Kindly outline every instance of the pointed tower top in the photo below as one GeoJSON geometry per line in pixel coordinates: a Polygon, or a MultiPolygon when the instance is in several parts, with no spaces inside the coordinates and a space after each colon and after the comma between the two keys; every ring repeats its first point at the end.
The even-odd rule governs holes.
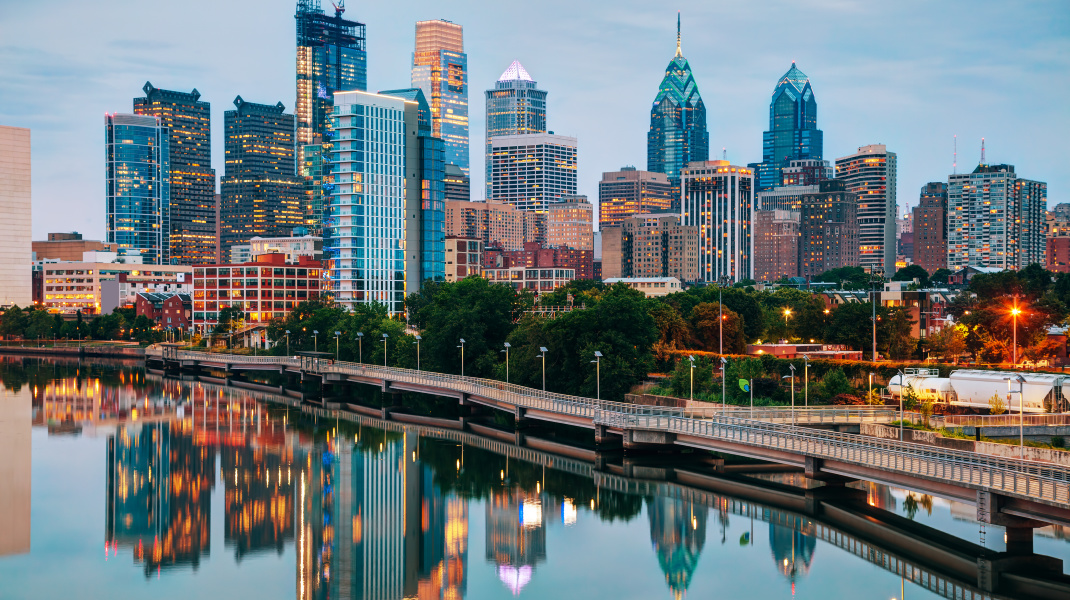
{"type": "Polygon", "coordinates": [[[534,81],[524,67],[520,64],[518,60],[514,60],[498,80],[501,82],[517,80],[524,81],[534,81]]]}
{"type": "Polygon", "coordinates": [[[682,57],[681,44],[681,38],[680,15],[680,11],[678,11],[677,32],[677,40],[676,57],[682,57]]]}

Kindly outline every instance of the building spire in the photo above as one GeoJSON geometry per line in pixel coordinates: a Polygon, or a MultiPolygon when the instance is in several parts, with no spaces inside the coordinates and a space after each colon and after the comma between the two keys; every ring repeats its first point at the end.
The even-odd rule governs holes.
{"type": "Polygon", "coordinates": [[[677,34],[677,40],[676,57],[682,57],[681,46],[681,40],[680,17],[680,13],[678,10],[677,34]]]}

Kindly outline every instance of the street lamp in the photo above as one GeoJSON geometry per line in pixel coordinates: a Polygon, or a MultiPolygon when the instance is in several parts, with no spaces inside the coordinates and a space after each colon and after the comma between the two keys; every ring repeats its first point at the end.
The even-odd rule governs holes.
{"type": "Polygon", "coordinates": [[[459,338],[460,345],[456,347],[461,348],[461,376],[464,377],[464,346],[466,342],[464,338],[459,338]]]}
{"type": "Polygon", "coordinates": [[[387,365],[387,344],[389,335],[386,333],[382,333],[382,340],[384,344],[384,367],[388,366],[387,365]]]}
{"type": "Polygon", "coordinates": [[[542,363],[542,388],[545,393],[546,390],[546,364],[545,360],[548,349],[545,347],[540,347],[539,349],[541,353],[542,363]]]}
{"type": "Polygon", "coordinates": [[[420,343],[422,338],[418,333],[415,337],[415,341],[414,343],[417,347],[417,370],[420,370],[420,343]]]}
{"type": "Polygon", "coordinates": [[[1013,363],[1016,368],[1017,365],[1017,318],[1021,311],[1017,305],[1017,298],[1015,298],[1015,303],[1010,312],[1011,312],[1013,324],[1013,363]]]}
{"type": "Polygon", "coordinates": [[[509,383],[509,351],[512,345],[508,342],[504,342],[504,350],[500,351],[506,354],[506,382],[509,383]]]}
{"type": "Polygon", "coordinates": [[[596,363],[596,399],[600,400],[600,358],[604,355],[599,351],[594,351],[595,360],[590,362],[596,363]]]}
{"type": "Polygon", "coordinates": [[[334,332],[336,339],[336,363],[340,358],[340,339],[341,331],[336,331],[334,332]]]}
{"type": "Polygon", "coordinates": [[[808,369],[811,364],[807,355],[804,355],[804,406],[808,409],[808,369]]]}
{"type": "Polygon", "coordinates": [[[318,330],[313,330],[314,338],[314,351],[318,353],[318,330]]]}
{"type": "Polygon", "coordinates": [[[358,346],[358,362],[362,364],[363,363],[362,358],[362,342],[364,335],[362,332],[357,332],[358,346]]]}
{"type": "Polygon", "coordinates": [[[904,441],[904,426],[903,422],[905,418],[903,403],[904,390],[905,386],[905,373],[900,369],[897,371],[900,377],[900,391],[899,395],[900,405],[900,441],[904,441]]]}
{"type": "Polygon", "coordinates": [[[721,364],[722,378],[722,414],[723,416],[726,412],[727,403],[726,398],[726,373],[725,371],[727,363],[727,359],[722,356],[720,359],[721,364]]]}
{"type": "Polygon", "coordinates": [[[873,383],[873,377],[875,374],[874,372],[870,372],[868,376],[869,382],[869,393],[867,397],[867,403],[872,399],[873,383]]]}
{"type": "Polygon", "coordinates": [[[1010,396],[1013,392],[1009,389],[1011,381],[1015,381],[1019,383],[1019,389],[1017,393],[1019,394],[1020,430],[1020,459],[1024,460],[1024,386],[1025,380],[1023,376],[1018,373],[1011,377],[1003,378],[1008,381],[1008,409],[1010,409],[1010,396]]]}
{"type": "Polygon", "coordinates": [[[796,370],[793,364],[789,364],[789,368],[791,372],[790,378],[791,380],[791,404],[792,408],[791,412],[792,420],[792,425],[795,426],[795,419],[794,410],[795,406],[794,401],[794,375],[796,370]]]}
{"type": "Polygon", "coordinates": [[[876,307],[878,299],[877,295],[876,284],[877,279],[873,276],[872,281],[874,286],[873,295],[871,300],[872,308],[872,361],[877,363],[876,334],[876,324],[877,320],[876,313],[876,307]]]}
{"type": "Polygon", "coordinates": [[[693,394],[694,383],[694,379],[695,359],[693,355],[689,355],[688,358],[690,362],[690,398],[693,402],[694,399],[693,394]]]}

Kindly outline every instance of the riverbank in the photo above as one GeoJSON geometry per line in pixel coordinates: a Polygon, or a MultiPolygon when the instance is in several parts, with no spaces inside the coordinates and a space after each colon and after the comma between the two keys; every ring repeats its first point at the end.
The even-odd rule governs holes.
{"type": "Polygon", "coordinates": [[[0,354],[6,354],[36,356],[89,357],[102,357],[142,359],[146,356],[145,348],[134,345],[99,345],[90,344],[79,346],[61,346],[57,347],[19,346],[8,345],[0,346],[0,354]]]}

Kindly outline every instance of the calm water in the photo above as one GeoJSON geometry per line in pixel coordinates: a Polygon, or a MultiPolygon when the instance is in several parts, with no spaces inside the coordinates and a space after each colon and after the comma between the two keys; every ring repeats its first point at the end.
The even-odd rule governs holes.
{"type": "MultiPolygon", "coordinates": [[[[858,551],[850,536],[784,510],[670,484],[649,484],[616,476],[595,480],[587,463],[529,451],[508,458],[502,444],[414,426],[387,431],[365,424],[326,420],[266,398],[204,384],[165,380],[119,365],[0,358],[0,598],[450,598],[824,598],[901,598],[941,597],[883,567],[879,547],[858,551]]],[[[864,483],[870,504],[996,550],[1003,549],[1003,530],[972,521],[973,507],[864,483]]],[[[1038,532],[1035,551],[1070,561],[1070,543],[1055,529],[1038,532]]],[[[797,476],[771,475],[761,478],[775,484],[809,485],[797,476]]]]}

